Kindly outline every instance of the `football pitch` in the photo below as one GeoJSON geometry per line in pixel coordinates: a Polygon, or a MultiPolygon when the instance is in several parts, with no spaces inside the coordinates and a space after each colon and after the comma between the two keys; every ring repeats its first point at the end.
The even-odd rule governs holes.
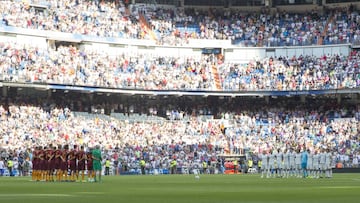
{"type": "Polygon", "coordinates": [[[334,177],[330,179],[303,179],[293,178],[283,179],[279,178],[261,179],[259,175],[254,175],[244,174],[242,175],[201,175],[199,180],[195,179],[193,175],[125,176],[113,176],[103,177],[103,181],[99,183],[57,182],[32,182],[29,177],[0,177],[0,202],[23,203],[86,203],[110,203],[114,202],[129,203],[229,203],[249,202],[250,203],[277,203],[281,202],[292,203],[327,203],[338,202],[345,203],[360,202],[360,174],[334,174],[334,177]]]}

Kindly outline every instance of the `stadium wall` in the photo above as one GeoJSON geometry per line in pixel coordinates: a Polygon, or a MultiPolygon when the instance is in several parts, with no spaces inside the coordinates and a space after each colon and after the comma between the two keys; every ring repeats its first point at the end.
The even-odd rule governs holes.
{"type": "Polygon", "coordinates": [[[333,173],[360,173],[360,168],[333,168],[333,173]]]}
{"type": "Polygon", "coordinates": [[[350,2],[352,3],[347,2],[345,3],[339,3],[325,4],[326,7],[331,8],[340,8],[347,7],[351,4],[352,5],[356,8],[360,8],[360,2],[350,2]]]}
{"type": "Polygon", "coordinates": [[[98,37],[67,33],[49,31],[31,30],[27,29],[4,26],[0,28],[0,38],[4,42],[9,41],[21,44],[25,44],[29,42],[35,42],[36,46],[42,48],[46,48],[49,41],[63,41],[76,43],[81,49],[98,50],[110,53],[132,53],[152,55],[156,53],[166,56],[179,57],[190,57],[197,58],[201,57],[203,49],[220,48],[222,53],[227,61],[244,61],[273,56],[288,56],[313,55],[318,57],[329,54],[337,54],[348,55],[351,49],[351,44],[346,44],[319,46],[300,46],[278,47],[243,47],[232,45],[230,40],[216,40],[190,39],[188,44],[173,46],[164,46],[156,44],[156,42],[152,40],[145,40],[114,38],[98,37]]]}

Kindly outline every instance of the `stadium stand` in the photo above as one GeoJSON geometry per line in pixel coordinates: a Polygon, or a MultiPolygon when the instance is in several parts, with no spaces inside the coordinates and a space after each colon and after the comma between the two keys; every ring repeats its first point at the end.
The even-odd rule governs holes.
{"type": "MultiPolygon", "coordinates": [[[[357,49],[360,31],[359,24],[360,17],[357,8],[351,5],[339,8],[327,8],[305,12],[272,12],[278,8],[267,8],[251,13],[235,9],[213,8],[199,8],[207,1],[198,1],[199,7],[190,8],[180,5],[190,3],[182,0],[179,7],[167,6],[126,5],[121,1],[13,1],[3,0],[0,5],[0,40],[0,70],[1,88],[0,117],[2,124],[0,128],[0,159],[20,158],[31,159],[33,147],[37,145],[60,144],[85,145],[88,149],[100,143],[106,158],[122,157],[119,164],[112,167],[111,174],[118,169],[123,174],[140,174],[139,162],[141,158],[146,160],[146,174],[168,174],[171,160],[176,159],[178,163],[176,171],[184,174],[198,169],[202,173],[223,173],[224,161],[219,155],[228,154],[255,156],[272,149],[307,148],[312,150],[331,149],[335,161],[341,162],[347,167],[359,167],[359,119],[360,53],[357,49]],[[251,52],[247,58],[236,60],[239,46],[242,53],[251,52]],[[201,169],[203,161],[210,166],[207,172],[201,169]],[[238,92],[246,95],[238,98],[238,92]]],[[[20,173],[15,163],[15,176],[20,173]]],[[[10,175],[6,169],[4,175],[10,175]]]]}

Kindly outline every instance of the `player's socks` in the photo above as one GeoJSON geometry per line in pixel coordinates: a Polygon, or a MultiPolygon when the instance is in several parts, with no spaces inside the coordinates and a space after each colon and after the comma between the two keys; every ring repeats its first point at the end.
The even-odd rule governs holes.
{"type": "Polygon", "coordinates": [[[57,175],[58,181],[62,181],[62,174],[61,170],[59,170],[57,175]]]}
{"type": "Polygon", "coordinates": [[[41,172],[38,170],[36,173],[36,181],[40,181],[41,177],[41,172]]]}
{"type": "Polygon", "coordinates": [[[32,171],[32,180],[35,181],[36,180],[35,177],[36,171],[32,171]]]}

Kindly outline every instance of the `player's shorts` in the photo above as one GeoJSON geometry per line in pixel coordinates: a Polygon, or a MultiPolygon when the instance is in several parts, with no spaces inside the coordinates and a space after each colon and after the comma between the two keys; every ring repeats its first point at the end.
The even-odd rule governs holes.
{"type": "Polygon", "coordinates": [[[55,169],[60,169],[61,161],[62,160],[55,160],[54,165],[55,169]]]}
{"type": "Polygon", "coordinates": [[[78,162],[77,170],[85,170],[85,162],[78,162]]]}
{"type": "Polygon", "coordinates": [[[290,163],[290,169],[295,169],[296,166],[295,163],[290,163]]]}
{"type": "Polygon", "coordinates": [[[331,167],[330,163],[326,163],[328,164],[325,164],[325,168],[326,170],[331,169],[331,167]]]}
{"type": "Polygon", "coordinates": [[[38,170],[38,165],[36,160],[33,160],[32,163],[32,170],[38,170]]]}
{"type": "Polygon", "coordinates": [[[92,171],[93,169],[93,163],[91,162],[89,163],[87,163],[87,169],[88,171],[92,171]]]}
{"type": "Polygon", "coordinates": [[[301,163],[301,167],[302,169],[306,169],[307,165],[307,163],[301,163]]]}
{"type": "Polygon", "coordinates": [[[93,170],[98,171],[102,170],[101,162],[99,161],[93,161],[93,170]]]}
{"type": "Polygon", "coordinates": [[[307,169],[312,170],[313,170],[313,164],[309,164],[308,162],[307,167],[307,169]]]}
{"type": "Polygon", "coordinates": [[[69,169],[73,171],[77,170],[76,160],[71,160],[69,165],[69,169]]]}
{"type": "Polygon", "coordinates": [[[313,170],[319,170],[319,165],[313,165],[313,170]]]}
{"type": "Polygon", "coordinates": [[[269,164],[268,167],[268,169],[275,169],[275,164],[269,164]]]}
{"type": "Polygon", "coordinates": [[[288,164],[284,164],[284,169],[290,170],[288,169],[290,169],[290,165],[288,164]]]}
{"type": "Polygon", "coordinates": [[[284,167],[285,169],[284,164],[280,164],[276,167],[279,169],[284,169],[284,167]]]}
{"type": "Polygon", "coordinates": [[[60,164],[60,170],[67,171],[68,170],[68,166],[67,162],[63,162],[63,160],[60,164]]]}
{"type": "Polygon", "coordinates": [[[40,163],[40,170],[47,170],[48,168],[48,161],[46,160],[41,160],[40,163]]]}
{"type": "Polygon", "coordinates": [[[51,160],[48,164],[48,170],[54,170],[55,168],[55,160],[51,160]]]}

